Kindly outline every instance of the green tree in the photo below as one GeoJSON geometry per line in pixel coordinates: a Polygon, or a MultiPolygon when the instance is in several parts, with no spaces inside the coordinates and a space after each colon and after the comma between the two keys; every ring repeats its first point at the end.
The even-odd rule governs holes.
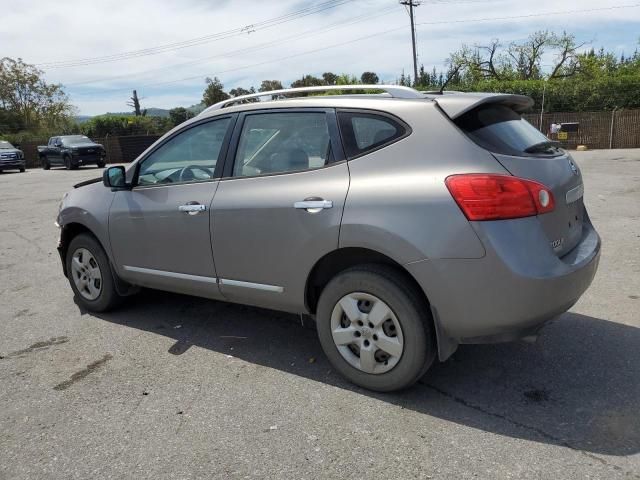
{"type": "Polygon", "coordinates": [[[248,90],[241,87],[237,87],[237,88],[230,90],[229,94],[233,97],[255,93],[255,89],[256,88],[252,87],[248,90]]]}
{"type": "Polygon", "coordinates": [[[276,90],[280,90],[284,88],[280,80],[263,80],[259,89],[259,92],[263,92],[276,90]]]}
{"type": "Polygon", "coordinates": [[[60,123],[66,123],[74,110],[70,104],[68,98],[60,84],[48,84],[42,77],[43,72],[38,69],[33,65],[28,64],[19,59],[13,59],[7,57],[0,59],[0,108],[5,111],[5,115],[18,116],[24,128],[40,128],[53,127],[60,123]]]}
{"type": "Polygon", "coordinates": [[[311,86],[321,86],[326,84],[323,79],[316,77],[312,75],[305,75],[300,79],[292,82],[291,87],[294,88],[304,87],[311,86]]]}
{"type": "Polygon", "coordinates": [[[337,81],[338,77],[339,76],[331,72],[326,72],[322,74],[322,77],[326,85],[335,85],[337,81]]]}
{"type": "Polygon", "coordinates": [[[177,107],[169,110],[169,117],[174,127],[180,124],[193,117],[193,114],[184,107],[177,107]]]}
{"type": "Polygon", "coordinates": [[[221,101],[228,99],[229,95],[224,91],[224,86],[221,82],[217,77],[211,78],[207,77],[205,81],[207,85],[203,93],[203,102],[206,106],[210,106],[221,101]]]}
{"type": "Polygon", "coordinates": [[[373,72],[363,72],[361,76],[361,82],[364,84],[375,84],[379,83],[379,78],[377,74],[373,72]]]}

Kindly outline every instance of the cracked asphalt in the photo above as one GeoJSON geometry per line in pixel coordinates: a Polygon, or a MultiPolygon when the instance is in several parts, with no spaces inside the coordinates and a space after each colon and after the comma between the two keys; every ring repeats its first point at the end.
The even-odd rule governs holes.
{"type": "Polygon", "coordinates": [[[173,478],[276,478],[307,479],[326,478],[587,479],[640,478],[640,150],[576,152],[586,183],[585,199],[593,221],[604,241],[600,268],[592,287],[572,310],[546,326],[536,344],[519,343],[461,347],[451,359],[434,367],[413,389],[397,394],[374,394],[348,384],[330,369],[312,329],[301,327],[299,318],[277,312],[146,290],[115,313],[93,315],[81,311],[74,302],[55,249],[58,230],[53,225],[59,199],[74,183],[100,175],[95,168],[0,174],[0,479],[173,478]]]}

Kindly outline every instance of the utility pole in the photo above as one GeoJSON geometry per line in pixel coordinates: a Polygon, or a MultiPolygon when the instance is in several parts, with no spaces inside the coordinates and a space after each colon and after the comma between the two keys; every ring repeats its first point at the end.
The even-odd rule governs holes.
{"type": "Polygon", "coordinates": [[[409,11],[411,27],[412,45],[413,57],[414,81],[414,85],[418,84],[417,83],[418,71],[417,65],[416,42],[415,28],[414,19],[414,7],[418,7],[420,5],[420,1],[416,0],[400,0],[400,4],[409,7],[409,11]]]}

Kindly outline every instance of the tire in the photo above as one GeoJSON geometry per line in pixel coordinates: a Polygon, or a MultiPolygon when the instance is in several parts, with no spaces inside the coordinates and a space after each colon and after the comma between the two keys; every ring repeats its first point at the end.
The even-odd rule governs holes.
{"type": "Polygon", "coordinates": [[[97,162],[97,168],[100,168],[101,169],[105,167],[105,162],[101,161],[99,162],[97,162]]]}
{"type": "Polygon", "coordinates": [[[122,303],[123,298],[117,293],[110,261],[98,241],[91,234],[80,234],[72,239],[67,250],[67,254],[65,259],[68,278],[76,299],[77,303],[89,311],[96,312],[103,312],[113,309],[122,303]],[[89,281],[85,283],[82,278],[83,273],[74,264],[74,256],[84,267],[84,275],[90,277],[89,281]],[[95,270],[96,265],[98,268],[99,282],[96,282],[97,277],[95,270]]]}
{"type": "Polygon", "coordinates": [[[316,319],[319,338],[324,351],[333,367],[351,382],[367,389],[382,392],[389,392],[410,387],[424,375],[433,362],[436,350],[430,310],[414,287],[403,275],[392,268],[381,265],[364,265],[345,270],[332,279],[324,289],[319,300],[316,319]],[[351,310],[351,316],[358,316],[366,322],[375,321],[374,316],[383,319],[375,328],[368,328],[373,323],[360,326],[347,316],[342,306],[345,299],[348,305],[355,306],[357,301],[356,311],[351,310]],[[338,346],[334,338],[334,330],[340,330],[341,339],[349,343],[353,332],[353,344],[338,346]],[[371,309],[369,313],[382,312],[388,307],[387,314],[361,316],[368,301],[371,309]],[[362,368],[363,362],[360,347],[370,352],[366,366],[374,368],[362,368]],[[391,355],[382,350],[381,346],[397,355],[391,355]]]}
{"type": "Polygon", "coordinates": [[[51,167],[49,160],[45,157],[42,157],[41,160],[41,165],[44,171],[45,170],[49,170],[51,167]]]}
{"type": "Polygon", "coordinates": [[[24,173],[25,172],[25,168],[20,168],[19,171],[20,173],[24,173]]]}
{"type": "Polygon", "coordinates": [[[65,156],[63,159],[65,168],[68,170],[72,170],[71,159],[69,156],[65,156]]]}

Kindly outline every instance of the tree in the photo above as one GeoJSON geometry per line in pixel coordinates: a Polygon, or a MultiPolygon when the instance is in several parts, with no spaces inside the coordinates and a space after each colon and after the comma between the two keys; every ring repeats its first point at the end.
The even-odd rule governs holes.
{"type": "Polygon", "coordinates": [[[137,91],[133,89],[133,93],[131,98],[129,102],[127,102],[127,105],[133,108],[135,116],[146,116],[147,111],[146,109],[142,110],[141,111],[140,103],[139,99],[137,95],[137,91]]]}
{"type": "Polygon", "coordinates": [[[53,126],[61,122],[66,122],[73,111],[68,98],[60,84],[47,84],[42,77],[43,72],[38,69],[33,65],[27,64],[20,59],[13,59],[6,57],[0,60],[0,109],[5,111],[4,116],[8,115],[15,119],[20,118],[20,123],[26,128],[53,126]]]}
{"type": "Polygon", "coordinates": [[[190,111],[183,107],[177,107],[169,110],[169,116],[173,125],[176,126],[180,124],[193,117],[193,115],[190,111]]]}
{"type": "Polygon", "coordinates": [[[221,101],[228,99],[229,95],[224,91],[224,86],[221,82],[217,77],[211,78],[207,77],[205,81],[207,85],[203,93],[203,102],[206,106],[210,106],[221,101]]]}
{"type": "Polygon", "coordinates": [[[237,87],[237,88],[230,90],[229,94],[233,97],[255,93],[255,89],[256,88],[252,87],[248,90],[241,87],[237,87]]]}
{"type": "Polygon", "coordinates": [[[283,87],[282,83],[278,80],[263,80],[260,87],[258,91],[263,92],[283,89],[283,87]]]}
{"type": "Polygon", "coordinates": [[[361,76],[361,82],[364,84],[375,84],[379,83],[379,78],[377,74],[373,72],[363,72],[361,76]]]}
{"type": "Polygon", "coordinates": [[[305,75],[300,79],[292,82],[291,87],[294,88],[312,86],[320,86],[325,85],[324,80],[316,77],[312,75],[305,75]]]}
{"type": "Polygon", "coordinates": [[[336,85],[336,83],[338,79],[338,75],[335,74],[331,72],[326,72],[322,74],[322,77],[326,85],[336,85]]]}

